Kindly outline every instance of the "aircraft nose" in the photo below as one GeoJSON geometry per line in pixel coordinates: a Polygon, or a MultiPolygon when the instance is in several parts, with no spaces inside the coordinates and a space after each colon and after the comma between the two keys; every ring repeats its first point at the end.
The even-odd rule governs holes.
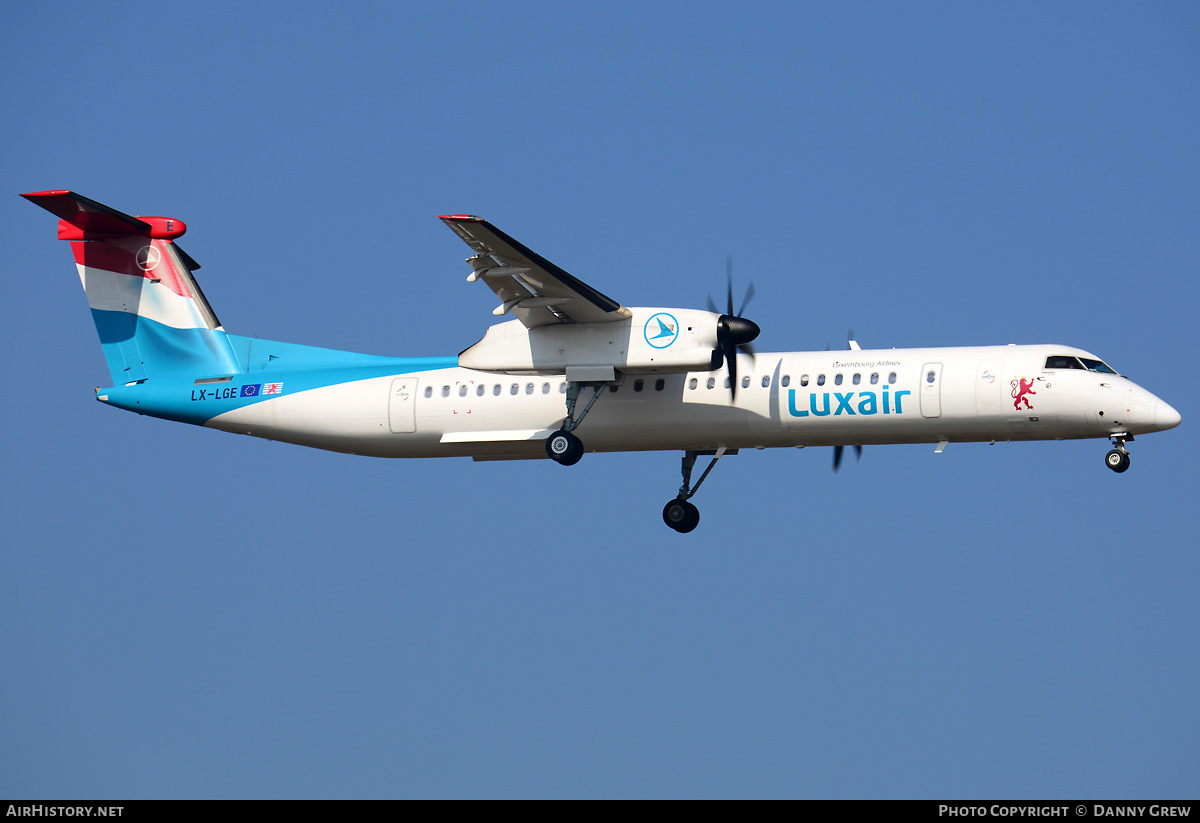
{"type": "Polygon", "coordinates": [[[1155,412],[1155,419],[1156,425],[1159,430],[1165,430],[1173,428],[1177,426],[1181,423],[1181,416],[1174,408],[1164,401],[1159,400],[1156,405],[1155,412]]]}

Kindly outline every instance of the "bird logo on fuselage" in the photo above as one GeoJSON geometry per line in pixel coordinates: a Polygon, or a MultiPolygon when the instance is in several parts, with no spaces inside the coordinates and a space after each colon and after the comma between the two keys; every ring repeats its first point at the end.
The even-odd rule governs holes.
{"type": "Polygon", "coordinates": [[[666,348],[674,342],[678,335],[679,325],[677,319],[665,312],[660,312],[653,315],[647,320],[644,331],[644,335],[648,344],[657,349],[666,348]]]}

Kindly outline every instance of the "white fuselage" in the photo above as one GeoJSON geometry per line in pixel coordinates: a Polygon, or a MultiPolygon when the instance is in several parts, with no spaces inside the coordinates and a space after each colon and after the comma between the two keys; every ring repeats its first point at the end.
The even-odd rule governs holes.
{"type": "MultiPolygon", "coordinates": [[[[1094,438],[1147,433],[1178,425],[1179,415],[1167,404],[1123,376],[1092,371],[1044,368],[1050,355],[1094,356],[1075,348],[1052,345],[770,353],[739,356],[737,400],[732,403],[724,369],[683,373],[622,375],[618,386],[607,386],[576,433],[589,451],[693,450],[849,445],[1094,438]]],[[[218,429],[331,450],[384,457],[472,456],[482,460],[545,457],[543,442],[565,419],[565,376],[513,375],[457,367],[358,380],[286,395],[218,415],[206,424],[218,429]]],[[[581,406],[593,395],[590,387],[579,397],[581,406]]]]}

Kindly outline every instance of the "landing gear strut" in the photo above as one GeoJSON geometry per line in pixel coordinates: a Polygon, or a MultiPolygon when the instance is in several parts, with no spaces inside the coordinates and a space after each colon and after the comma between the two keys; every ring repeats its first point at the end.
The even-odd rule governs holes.
{"type": "Polygon", "coordinates": [[[667,502],[663,510],[663,519],[667,526],[680,533],[687,533],[695,529],[699,522],[700,517],[698,509],[689,500],[696,492],[719,460],[727,451],[722,447],[714,451],[712,461],[705,469],[695,486],[691,486],[691,475],[697,456],[702,452],[694,451],[686,451],[682,460],[682,472],[683,482],[676,497],[667,502]]]}
{"type": "Polygon", "coordinates": [[[1130,456],[1125,446],[1126,440],[1133,440],[1133,436],[1121,435],[1116,435],[1112,437],[1112,441],[1114,448],[1107,453],[1105,457],[1105,463],[1111,470],[1117,473],[1125,472],[1130,467],[1130,456]]]}
{"type": "Polygon", "coordinates": [[[572,433],[582,422],[600,395],[606,383],[601,382],[588,384],[577,382],[569,382],[567,386],[567,416],[561,429],[553,433],[545,442],[546,453],[549,457],[562,465],[569,466],[578,462],[584,453],[584,444],[572,433]],[[585,385],[593,385],[594,394],[576,420],[575,411],[581,388],[585,385]]]}

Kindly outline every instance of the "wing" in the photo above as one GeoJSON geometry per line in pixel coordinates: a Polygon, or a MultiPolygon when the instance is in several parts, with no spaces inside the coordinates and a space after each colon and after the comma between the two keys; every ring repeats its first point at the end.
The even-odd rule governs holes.
{"type": "Polygon", "coordinates": [[[493,313],[499,316],[510,312],[528,328],[559,323],[591,323],[623,320],[631,315],[629,310],[556,266],[481,218],[468,215],[446,215],[439,218],[477,254],[467,260],[473,270],[468,280],[482,279],[503,302],[493,313]]]}

